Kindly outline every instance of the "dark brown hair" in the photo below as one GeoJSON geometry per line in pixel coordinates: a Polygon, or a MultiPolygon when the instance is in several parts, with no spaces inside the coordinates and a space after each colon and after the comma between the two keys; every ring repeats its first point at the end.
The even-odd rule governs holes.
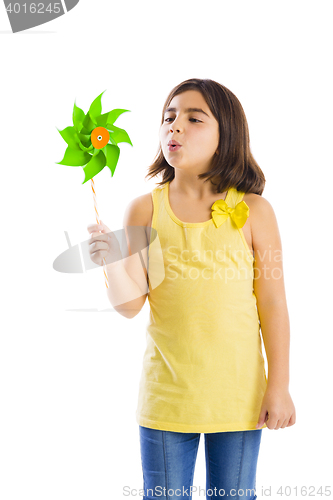
{"type": "MultiPolygon", "coordinates": [[[[219,125],[219,139],[218,152],[213,158],[210,171],[198,175],[199,178],[207,178],[204,182],[210,180],[213,185],[217,186],[217,192],[223,192],[233,187],[239,191],[261,195],[266,181],[263,173],[253,156],[250,147],[249,133],[247,121],[243,108],[237,97],[226,87],[210,79],[202,79],[192,78],[181,83],[172,89],[167,98],[163,108],[161,126],[164,121],[165,110],[176,95],[188,90],[197,90],[201,93],[219,125]]],[[[162,172],[162,181],[156,184],[161,186],[175,177],[174,168],[168,164],[159,145],[158,151],[153,163],[149,166],[146,178],[151,178],[162,172]]]]}

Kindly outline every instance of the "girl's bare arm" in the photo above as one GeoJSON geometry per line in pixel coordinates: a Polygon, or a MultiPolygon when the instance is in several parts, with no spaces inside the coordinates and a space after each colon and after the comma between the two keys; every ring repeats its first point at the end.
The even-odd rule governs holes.
{"type": "Polygon", "coordinates": [[[126,254],[122,260],[113,263],[106,266],[109,283],[109,288],[107,294],[110,302],[116,311],[128,318],[133,318],[142,308],[146,300],[148,293],[147,258],[148,249],[147,248],[148,244],[146,236],[146,228],[149,217],[147,198],[145,194],[131,201],[126,209],[123,220],[124,234],[126,241],[127,249],[126,254]],[[118,284],[113,287],[112,284],[118,284]]]}
{"type": "Polygon", "coordinates": [[[272,387],[288,389],[289,381],[289,360],[290,328],[283,274],[282,255],[282,246],[276,217],[272,207],[268,201],[261,196],[253,194],[251,198],[250,211],[250,223],[254,253],[254,292],[256,296],[261,328],[268,364],[268,385],[272,387]]]}

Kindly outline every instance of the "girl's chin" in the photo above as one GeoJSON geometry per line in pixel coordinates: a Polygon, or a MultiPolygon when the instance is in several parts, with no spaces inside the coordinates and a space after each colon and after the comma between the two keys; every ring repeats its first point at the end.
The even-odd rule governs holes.
{"type": "Polygon", "coordinates": [[[179,161],[184,159],[182,155],[178,155],[180,154],[177,152],[171,153],[173,152],[168,152],[165,157],[166,158],[172,162],[173,161],[174,161],[178,163],[179,161]]]}

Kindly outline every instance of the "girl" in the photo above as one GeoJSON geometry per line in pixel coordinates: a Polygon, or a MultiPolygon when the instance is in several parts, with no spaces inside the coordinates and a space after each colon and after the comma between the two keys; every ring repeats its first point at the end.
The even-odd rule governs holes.
{"type": "Polygon", "coordinates": [[[130,318],[139,313],[148,295],[150,311],[136,417],[139,427],[144,486],[144,500],[159,498],[192,498],[194,469],[200,437],[204,433],[205,442],[207,498],[225,497],[256,499],[256,471],[262,428],[279,429],[295,424],[295,408],[289,393],[289,321],[284,287],[280,235],[272,206],[262,195],[266,179],[250,151],[247,120],[240,102],[230,90],[213,80],[189,79],[174,88],[164,103],[160,133],[160,150],[147,175],[153,177],[161,173],[163,178],[155,190],[130,202],[124,220],[130,259],[123,259],[116,238],[104,224],[87,226],[91,234],[90,253],[93,260],[101,266],[103,257],[107,259],[109,283],[108,296],[117,311],[130,318]],[[143,235],[127,233],[130,228],[146,228],[150,246],[143,273],[138,251],[147,246],[143,235]],[[163,261],[163,277],[153,287],[151,277],[158,275],[159,254],[163,261]],[[261,328],[268,364],[268,378],[265,372],[260,333],[261,328]]]}

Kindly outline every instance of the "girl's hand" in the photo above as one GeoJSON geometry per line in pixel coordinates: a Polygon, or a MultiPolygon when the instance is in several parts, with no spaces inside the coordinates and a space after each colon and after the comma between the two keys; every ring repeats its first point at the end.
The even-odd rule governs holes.
{"type": "Polygon", "coordinates": [[[91,260],[96,264],[101,266],[104,264],[103,259],[104,258],[107,265],[113,262],[121,260],[122,256],[120,248],[118,241],[116,237],[106,225],[100,220],[100,225],[96,224],[91,224],[87,226],[88,233],[91,233],[91,238],[89,244],[89,252],[91,260]]]}
{"type": "Polygon", "coordinates": [[[258,422],[256,428],[259,428],[263,426],[266,421],[267,428],[276,430],[278,429],[288,427],[294,425],[296,421],[296,413],[294,405],[288,390],[286,389],[280,389],[267,386],[265,394],[263,398],[261,409],[258,422]]]}

